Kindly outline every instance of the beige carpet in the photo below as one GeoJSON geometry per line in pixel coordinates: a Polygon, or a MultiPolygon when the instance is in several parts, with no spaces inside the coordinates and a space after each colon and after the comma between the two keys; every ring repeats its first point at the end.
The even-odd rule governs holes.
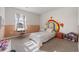
{"type": "Polygon", "coordinates": [[[59,39],[55,38],[56,39],[52,39],[45,43],[43,45],[40,49],[41,50],[49,52],[77,52],[78,50],[78,44],[68,40],[63,39],[59,39]]]}
{"type": "MultiPolygon", "coordinates": [[[[62,39],[52,39],[48,41],[49,42],[44,43],[42,47],[40,48],[40,52],[77,52],[78,50],[78,44],[71,41],[66,40],[62,39]]],[[[25,37],[26,38],[21,39],[23,38],[15,38],[11,39],[11,48],[17,51],[18,52],[25,52],[24,47],[24,42],[28,41],[28,36],[27,38],[25,37]]]]}
{"type": "Polygon", "coordinates": [[[24,37],[19,37],[11,39],[11,48],[12,50],[16,50],[18,52],[25,52],[24,48],[24,46],[25,48],[24,43],[28,41],[28,36],[26,37],[22,38],[24,37]]]}

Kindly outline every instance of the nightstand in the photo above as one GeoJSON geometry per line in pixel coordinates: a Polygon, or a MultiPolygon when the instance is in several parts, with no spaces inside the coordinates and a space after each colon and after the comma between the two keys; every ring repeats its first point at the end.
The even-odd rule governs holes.
{"type": "Polygon", "coordinates": [[[61,32],[57,32],[56,34],[56,38],[63,39],[63,33],[61,32]]]}

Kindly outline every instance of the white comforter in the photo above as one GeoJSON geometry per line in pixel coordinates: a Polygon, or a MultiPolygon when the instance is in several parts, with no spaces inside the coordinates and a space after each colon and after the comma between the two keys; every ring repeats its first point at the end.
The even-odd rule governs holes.
{"type": "Polygon", "coordinates": [[[47,41],[51,39],[51,38],[55,36],[55,32],[51,33],[44,31],[46,32],[41,32],[31,33],[30,38],[35,41],[41,46],[42,46],[42,43],[47,41]]]}

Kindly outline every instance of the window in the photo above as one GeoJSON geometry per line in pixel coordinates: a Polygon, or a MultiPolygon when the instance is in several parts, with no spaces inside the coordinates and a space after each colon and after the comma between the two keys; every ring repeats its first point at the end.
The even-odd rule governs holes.
{"type": "Polygon", "coordinates": [[[26,17],[24,15],[20,14],[15,14],[15,30],[18,31],[25,31],[26,27],[25,28],[26,22],[26,17]]]}

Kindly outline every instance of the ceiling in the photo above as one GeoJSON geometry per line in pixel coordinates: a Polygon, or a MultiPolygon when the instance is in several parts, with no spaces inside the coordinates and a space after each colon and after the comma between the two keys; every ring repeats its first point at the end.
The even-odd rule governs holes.
{"type": "Polygon", "coordinates": [[[58,9],[60,7],[16,7],[16,8],[30,12],[35,13],[40,15],[41,14],[45,13],[49,11],[58,9]]]}

